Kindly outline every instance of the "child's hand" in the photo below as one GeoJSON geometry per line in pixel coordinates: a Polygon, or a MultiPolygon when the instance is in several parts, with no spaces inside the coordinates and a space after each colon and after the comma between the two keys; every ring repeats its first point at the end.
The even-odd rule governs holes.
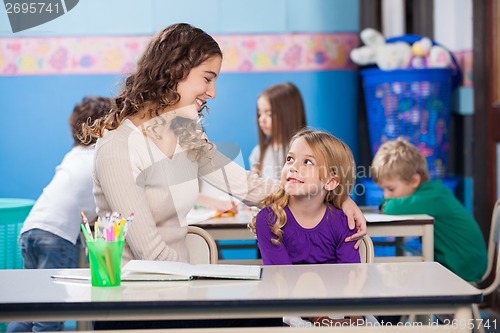
{"type": "Polygon", "coordinates": [[[230,213],[235,214],[237,213],[237,209],[235,204],[231,201],[221,200],[217,199],[213,199],[212,203],[211,208],[221,213],[230,213]]]}
{"type": "Polygon", "coordinates": [[[223,200],[202,194],[200,194],[197,203],[207,208],[209,208],[215,210],[220,213],[230,213],[234,215],[237,213],[237,208],[234,202],[229,200],[223,200]]]}

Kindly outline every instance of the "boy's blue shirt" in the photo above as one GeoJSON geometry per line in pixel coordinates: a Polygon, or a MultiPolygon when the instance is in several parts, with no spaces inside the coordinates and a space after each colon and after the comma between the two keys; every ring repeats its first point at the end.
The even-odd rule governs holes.
{"type": "Polygon", "coordinates": [[[451,192],[440,180],[422,183],[413,194],[407,197],[390,199],[385,199],[382,205],[384,213],[389,214],[427,214],[434,217],[435,221],[434,228],[434,255],[435,261],[439,262],[459,276],[468,281],[480,281],[487,267],[487,252],[485,242],[481,231],[476,221],[451,192]]]}

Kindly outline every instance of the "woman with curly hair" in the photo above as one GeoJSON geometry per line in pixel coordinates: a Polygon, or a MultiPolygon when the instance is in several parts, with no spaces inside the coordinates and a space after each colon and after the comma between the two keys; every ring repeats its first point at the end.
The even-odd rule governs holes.
{"type": "MultiPolygon", "coordinates": [[[[98,215],[102,217],[114,211],[124,214],[135,213],[135,218],[128,231],[123,253],[123,264],[132,259],[149,260],[162,260],[190,262],[185,241],[187,230],[186,215],[195,204],[199,193],[199,178],[250,205],[254,205],[273,192],[278,182],[253,176],[228,157],[237,155],[239,151],[221,153],[207,138],[200,123],[208,100],[216,97],[216,80],[219,76],[222,60],[222,52],[216,41],[204,31],[185,23],[169,25],[153,38],[139,60],[134,72],[128,76],[120,93],[115,99],[112,111],[107,116],[85,126],[84,141],[98,136],[95,154],[94,173],[94,192],[98,215]]],[[[352,240],[360,239],[366,232],[366,224],[360,210],[352,201],[343,207],[347,215],[355,219],[359,231],[352,240]]]]}
{"type": "Polygon", "coordinates": [[[185,241],[187,230],[186,215],[195,204],[199,193],[198,182],[199,178],[249,203],[255,203],[271,190],[274,183],[257,178],[247,181],[247,172],[221,153],[207,139],[200,122],[207,100],[216,97],[215,83],[221,68],[222,52],[214,39],[203,31],[188,24],[175,24],[166,28],[154,37],[139,60],[135,71],[126,80],[123,89],[116,98],[110,114],[86,126],[84,140],[99,137],[95,153],[94,176],[94,192],[98,215],[102,217],[114,211],[124,214],[134,213],[135,218],[128,231],[123,253],[123,264],[132,259],[149,260],[162,260],[190,262],[185,241]]]}

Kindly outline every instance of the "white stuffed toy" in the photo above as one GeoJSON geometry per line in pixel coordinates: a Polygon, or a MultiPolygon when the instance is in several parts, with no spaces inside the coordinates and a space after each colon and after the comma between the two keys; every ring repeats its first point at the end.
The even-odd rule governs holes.
{"type": "Polygon", "coordinates": [[[451,56],[448,50],[441,46],[437,45],[432,45],[432,41],[428,37],[424,37],[418,41],[414,42],[412,46],[412,52],[413,56],[411,62],[411,67],[416,69],[421,68],[448,68],[451,66],[452,60],[451,56]]]}
{"type": "Polygon", "coordinates": [[[371,28],[367,28],[360,32],[360,38],[365,45],[361,47],[353,49],[350,54],[351,60],[355,63],[362,66],[366,65],[375,64],[382,70],[389,70],[406,68],[411,58],[411,49],[410,45],[404,42],[386,43],[384,36],[376,30],[371,28]]]}
{"type": "Polygon", "coordinates": [[[387,43],[378,51],[376,63],[379,68],[383,70],[388,70],[403,69],[407,68],[411,58],[411,47],[408,43],[404,42],[395,42],[393,43],[387,43]]]}
{"type": "Polygon", "coordinates": [[[452,60],[451,56],[448,50],[447,50],[441,46],[435,45],[433,46],[432,46],[429,52],[428,63],[428,67],[433,68],[448,68],[451,66],[452,60]]]}
{"type": "Polygon", "coordinates": [[[353,62],[362,66],[376,64],[380,70],[409,69],[438,68],[449,68],[452,63],[450,52],[443,47],[438,45],[433,45],[432,40],[426,37],[424,37],[411,45],[402,41],[398,41],[391,43],[386,43],[384,36],[376,30],[371,28],[368,28],[361,31],[360,38],[365,45],[354,49],[350,52],[350,57],[353,62]]]}
{"type": "Polygon", "coordinates": [[[367,28],[360,32],[360,37],[365,46],[360,47],[352,50],[350,54],[351,60],[355,63],[362,66],[366,65],[375,64],[377,58],[377,54],[380,48],[386,43],[385,39],[381,33],[376,30],[371,28],[367,28]]]}

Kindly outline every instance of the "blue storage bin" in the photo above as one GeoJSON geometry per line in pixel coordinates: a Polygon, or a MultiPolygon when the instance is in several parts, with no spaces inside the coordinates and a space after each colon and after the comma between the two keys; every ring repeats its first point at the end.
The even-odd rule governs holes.
{"type": "Polygon", "coordinates": [[[448,140],[451,114],[452,84],[452,69],[416,69],[384,71],[377,68],[369,68],[361,71],[363,79],[371,151],[374,156],[381,144],[389,140],[394,140],[401,136],[416,146],[425,157],[427,161],[431,179],[441,178],[445,176],[448,158],[449,144],[448,140]]]}
{"type": "Polygon", "coordinates": [[[17,241],[19,236],[19,233],[26,218],[35,202],[35,201],[28,199],[0,198],[0,269],[23,269],[23,263],[20,249],[17,241]]]}

